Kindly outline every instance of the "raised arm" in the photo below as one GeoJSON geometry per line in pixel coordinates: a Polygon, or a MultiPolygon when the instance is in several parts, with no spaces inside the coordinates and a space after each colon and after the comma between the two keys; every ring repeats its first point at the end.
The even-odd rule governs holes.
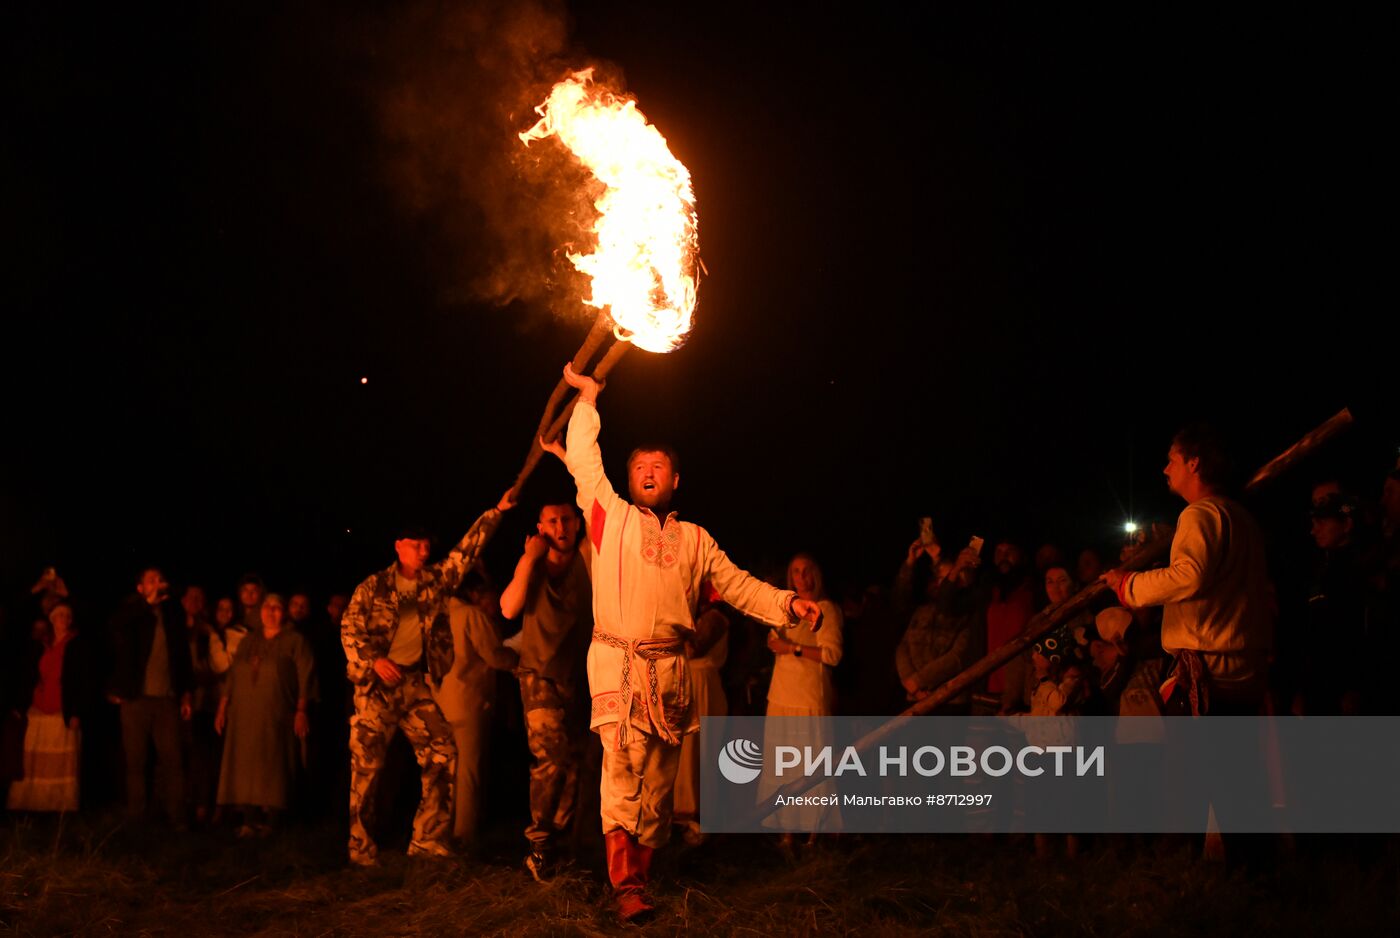
{"type": "Polygon", "coordinates": [[[515,506],[508,489],[494,508],[489,509],[480,516],[448,555],[434,567],[441,579],[441,588],[446,594],[455,591],[466,573],[478,560],[482,551],[491,538],[500,522],[503,512],[515,506]]]}
{"type": "Polygon", "coordinates": [[[499,600],[502,614],[508,621],[517,618],[523,611],[528,595],[531,581],[540,562],[548,553],[548,540],[541,535],[535,534],[526,539],[522,555],[518,561],[511,581],[502,592],[499,600]]]}
{"type": "Polygon", "coordinates": [[[924,598],[913,596],[914,573],[920,557],[924,554],[928,555],[936,572],[941,558],[941,547],[937,543],[925,544],[921,539],[917,539],[906,549],[906,557],[895,578],[891,596],[892,609],[897,618],[908,618],[914,608],[923,602],[924,598]]]}
{"type": "Polygon", "coordinates": [[[600,428],[600,419],[596,406],[598,386],[592,379],[575,375],[567,365],[565,371],[565,379],[580,390],[580,396],[569,423],[566,438],[566,450],[563,457],[577,487],[577,503],[584,513],[585,522],[591,524],[595,510],[610,512],[621,507],[624,503],[607,480],[597,439],[600,428]]]}

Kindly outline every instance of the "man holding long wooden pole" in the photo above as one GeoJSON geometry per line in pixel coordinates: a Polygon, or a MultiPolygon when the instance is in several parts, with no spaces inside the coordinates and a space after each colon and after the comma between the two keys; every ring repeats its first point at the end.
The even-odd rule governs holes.
{"type": "MultiPolygon", "coordinates": [[[[1210,428],[1200,425],[1183,428],[1173,439],[1164,471],[1171,491],[1189,503],[1179,516],[1166,568],[1133,572],[1111,571],[1103,577],[1126,608],[1163,605],[1162,648],[1176,657],[1173,668],[1160,693],[1167,713],[1184,716],[1253,716],[1261,713],[1267,688],[1267,663],[1272,644],[1273,617],[1263,538],[1252,516],[1241,504],[1223,495],[1227,462],[1221,442],[1210,428]]],[[[1171,743],[1168,755],[1169,790],[1181,822],[1193,830],[1213,808],[1223,837],[1265,799],[1265,767],[1257,747],[1247,740],[1209,768],[1234,784],[1212,790],[1204,764],[1212,757],[1188,742],[1171,743]]],[[[1231,854],[1248,852],[1249,842],[1232,840],[1231,854]]]]}
{"type": "Polygon", "coordinates": [[[1137,572],[1109,571],[1104,578],[1126,608],[1163,605],[1162,642],[1164,650],[1176,656],[1176,663],[1161,696],[1171,710],[1194,715],[1258,715],[1264,697],[1273,624],[1263,538],[1254,520],[1242,505],[1223,494],[1225,459],[1221,443],[1209,428],[1197,426],[1184,429],[1173,440],[1164,472],[1171,490],[1189,503],[1179,516],[1167,568],[1137,572]]]}
{"type": "MultiPolygon", "coordinates": [[[[1119,588],[1130,571],[1146,570],[1168,553],[1167,533],[1154,531],[1153,539],[1127,557],[1124,567],[1085,587],[1077,594],[1059,605],[1048,608],[1035,616],[1020,635],[977,661],[929,695],[917,701],[899,716],[904,717],[928,714],[965,691],[992,671],[1028,649],[1038,637],[1063,624],[1090,607],[1112,584],[1119,588]]],[[[1345,431],[1355,421],[1349,410],[1344,409],[1306,434],[1286,450],[1259,469],[1244,487],[1245,496],[1258,492],[1345,431]]],[[[852,746],[857,752],[869,752],[901,725],[901,719],[895,718],[872,730],[852,746]]],[[[803,774],[787,784],[775,794],[784,797],[800,794],[815,784],[821,776],[803,774]]],[[[1189,465],[1199,454],[1176,447],[1175,452],[1185,460],[1187,473],[1200,474],[1200,463],[1189,465]]],[[[749,826],[757,825],[773,808],[773,801],[757,807],[753,817],[748,819],[749,826]]]]}

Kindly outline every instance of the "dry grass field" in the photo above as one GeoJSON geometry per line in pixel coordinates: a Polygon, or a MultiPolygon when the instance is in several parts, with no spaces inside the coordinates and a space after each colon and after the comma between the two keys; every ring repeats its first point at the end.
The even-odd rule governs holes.
{"type": "Polygon", "coordinates": [[[0,823],[0,930],[23,935],[512,935],[603,935],[623,932],[672,935],[1130,935],[1400,933],[1400,870],[1394,838],[1304,840],[1290,856],[1253,871],[1200,860],[1186,843],[1169,850],[1099,838],[1076,861],[1036,861],[1029,844],[955,837],[844,837],[785,858],[768,837],[714,837],[697,849],[668,848],[657,860],[659,915],[642,929],[619,927],[610,917],[603,880],[598,870],[576,867],[542,887],[519,868],[512,838],[486,843],[473,860],[422,861],[387,852],[380,869],[347,868],[339,829],[290,827],[263,841],[239,840],[223,829],[178,835],[157,829],[133,829],[114,816],[8,819],[0,823]]]}

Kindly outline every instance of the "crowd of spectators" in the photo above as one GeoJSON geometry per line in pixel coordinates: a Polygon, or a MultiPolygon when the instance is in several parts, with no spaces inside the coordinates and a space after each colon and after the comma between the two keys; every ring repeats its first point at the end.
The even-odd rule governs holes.
{"type": "MultiPolygon", "coordinates": [[[[1113,571],[1146,534],[1109,556],[1099,547],[973,538],[971,544],[926,527],[885,582],[851,583],[833,591],[816,557],[800,553],[770,579],[823,607],[822,629],[776,629],[744,618],[712,595],[703,606],[689,650],[697,706],[703,715],[893,715],[924,700],[987,654],[1022,634],[1039,613],[1057,608],[1106,576],[1111,589],[981,680],[937,703],[936,714],[1137,716],[1210,711],[1318,715],[1383,714],[1392,706],[1386,673],[1400,644],[1400,479],[1399,466],[1376,484],[1353,490],[1336,479],[1320,479],[1297,516],[1310,519],[1311,552],[1270,565],[1307,575],[1269,585],[1269,627],[1224,654],[1260,656],[1240,683],[1208,641],[1182,643],[1162,611],[1189,597],[1133,602],[1150,584],[1113,571]],[[1215,673],[1216,702],[1198,701],[1185,651],[1201,653],[1204,683],[1215,673]],[[1258,695],[1232,698],[1230,688],[1249,685],[1258,695]]],[[[186,583],[174,592],[160,568],[133,571],[133,593],[106,616],[74,599],[56,569],[45,569],[32,588],[32,609],[11,608],[3,675],[4,728],[0,765],[10,811],[53,812],[121,805],[137,820],[159,815],[176,828],[219,825],[245,837],[266,836],[287,812],[340,820],[348,785],[348,725],[352,710],[340,629],[349,594],[271,593],[257,574],[246,574],[226,592],[186,583]]],[[[676,791],[676,827],[687,842],[700,842],[699,758],[689,738],[676,791]]],[[[477,572],[454,600],[481,612],[475,628],[493,633],[481,644],[496,647],[510,630],[489,580],[477,572]]],[[[587,768],[569,777],[583,803],[598,783],[596,753],[578,752],[566,762],[587,768]]],[[[473,732],[457,787],[491,761],[482,732],[473,732]]],[[[475,836],[475,806],[458,811],[457,833],[475,836]]],[[[598,747],[596,735],[581,734],[575,748],[598,747]]],[[[573,823],[597,824],[583,811],[573,823]]]]}
{"type": "Polygon", "coordinates": [[[259,576],[248,573],[210,608],[205,587],[189,583],[174,597],[162,569],[148,566],[134,576],[134,590],[104,621],[79,622],[68,585],[53,567],[45,570],[31,590],[34,610],[25,634],[11,637],[5,658],[3,764],[8,806],[13,811],[70,811],[123,801],[132,818],[144,819],[157,812],[179,830],[226,817],[242,837],[268,833],[277,815],[293,806],[295,787],[334,784],[344,747],[345,702],[344,659],[339,640],[339,620],[348,598],[343,594],[330,595],[321,617],[314,617],[307,593],[269,594],[259,576]]]}

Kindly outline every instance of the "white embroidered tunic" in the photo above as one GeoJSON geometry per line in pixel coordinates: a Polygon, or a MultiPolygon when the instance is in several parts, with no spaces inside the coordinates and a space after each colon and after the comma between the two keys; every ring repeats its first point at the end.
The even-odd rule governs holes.
{"type": "Polygon", "coordinates": [[[794,593],[767,585],[733,564],[705,529],[669,514],[663,523],[648,509],[635,507],[616,494],[606,477],[597,438],[601,421],[595,406],[579,401],[568,426],[566,463],[578,487],[578,499],[595,556],[592,569],[594,636],[588,655],[588,675],[592,698],[592,729],[619,721],[618,745],[625,744],[628,726],[670,742],[698,729],[681,642],[694,627],[694,616],[704,581],[709,580],[724,600],[744,614],[774,626],[787,626],[796,620],[790,612],[794,593]],[[622,721],[623,710],[630,711],[631,720],[622,721]]]}

